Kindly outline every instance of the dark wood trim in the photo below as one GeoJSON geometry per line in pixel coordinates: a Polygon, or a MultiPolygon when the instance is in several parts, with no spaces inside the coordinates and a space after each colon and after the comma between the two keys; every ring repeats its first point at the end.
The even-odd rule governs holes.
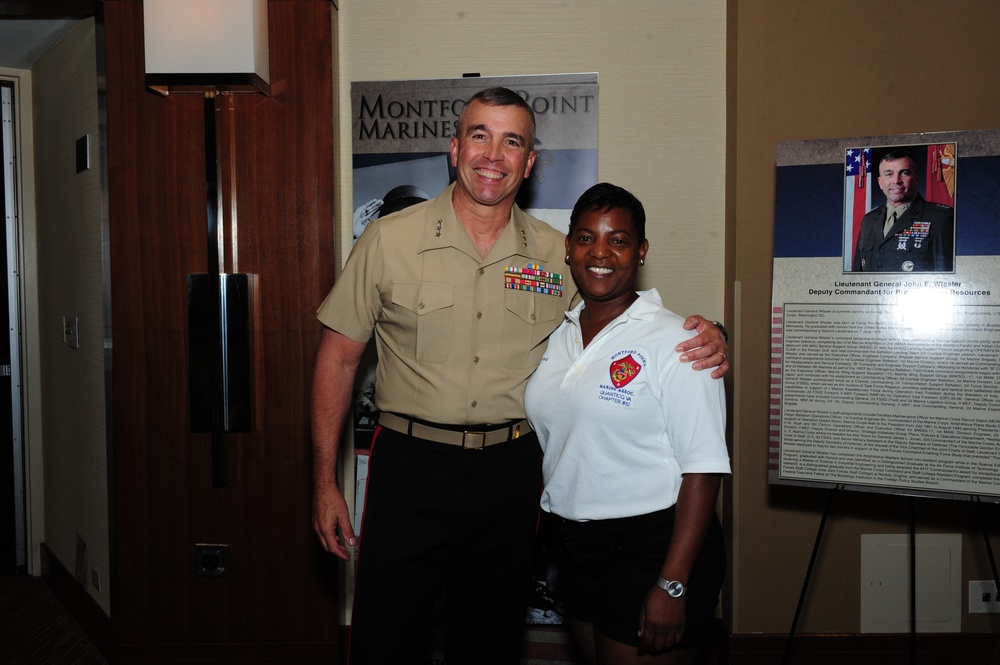
{"type": "Polygon", "coordinates": [[[104,656],[111,661],[112,627],[111,621],[98,604],[85,590],[44,542],[40,546],[40,555],[44,580],[60,602],[69,612],[104,656]]]}
{"type": "Polygon", "coordinates": [[[278,665],[335,664],[343,661],[338,660],[339,646],[327,643],[227,643],[156,643],[136,645],[118,644],[117,660],[112,662],[135,663],[170,663],[200,665],[207,663],[238,663],[242,665],[278,665]]]}
{"type": "Polygon", "coordinates": [[[0,1],[0,17],[9,17],[39,19],[80,19],[95,16],[100,0],[32,0],[10,1],[0,1]]]}

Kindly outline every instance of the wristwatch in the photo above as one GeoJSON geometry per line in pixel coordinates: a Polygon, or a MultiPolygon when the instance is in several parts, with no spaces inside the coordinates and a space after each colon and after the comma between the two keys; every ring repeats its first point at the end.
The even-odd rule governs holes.
{"type": "Polygon", "coordinates": [[[718,328],[723,338],[724,342],[728,343],[729,339],[729,335],[727,330],[721,322],[717,321],[712,321],[711,323],[718,328]]]}
{"type": "Polygon", "coordinates": [[[684,596],[688,589],[679,581],[671,581],[665,580],[662,576],[657,578],[656,585],[667,592],[671,597],[678,598],[684,596]]]}

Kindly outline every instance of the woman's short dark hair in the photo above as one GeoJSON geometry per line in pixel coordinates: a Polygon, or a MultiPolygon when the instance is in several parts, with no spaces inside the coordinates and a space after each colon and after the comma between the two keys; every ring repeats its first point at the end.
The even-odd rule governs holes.
{"type": "Polygon", "coordinates": [[[608,183],[600,183],[591,187],[580,196],[573,208],[570,219],[569,231],[571,235],[582,214],[588,212],[597,211],[604,212],[614,209],[624,209],[630,212],[637,234],[639,243],[645,240],[645,223],[646,219],[643,205],[632,193],[621,187],[608,183]]]}

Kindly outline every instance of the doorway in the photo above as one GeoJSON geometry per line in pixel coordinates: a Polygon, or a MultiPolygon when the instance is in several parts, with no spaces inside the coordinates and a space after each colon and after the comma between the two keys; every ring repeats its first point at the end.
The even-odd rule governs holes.
{"type": "Polygon", "coordinates": [[[14,85],[0,80],[0,145],[2,157],[2,186],[0,190],[0,202],[4,211],[5,229],[2,242],[5,289],[0,289],[0,324],[9,332],[4,343],[0,344],[0,438],[3,442],[3,449],[0,453],[0,508],[2,515],[0,522],[0,565],[5,572],[12,572],[26,567],[26,546],[23,449],[20,342],[21,336],[20,315],[19,224],[20,217],[17,205],[14,99],[14,85]]]}
{"type": "MultiPolygon", "coordinates": [[[[94,17],[99,3],[69,0],[41,3],[0,1],[0,91],[2,98],[3,121],[0,125],[0,210],[4,210],[3,261],[6,278],[0,291],[0,315],[8,333],[0,344],[0,572],[16,571],[40,576],[44,519],[42,451],[42,394],[52,380],[43,385],[41,370],[42,343],[39,288],[39,250],[36,166],[34,95],[39,91],[33,80],[36,64],[84,18],[94,17]]],[[[44,275],[58,274],[49,269],[44,275]]]]}

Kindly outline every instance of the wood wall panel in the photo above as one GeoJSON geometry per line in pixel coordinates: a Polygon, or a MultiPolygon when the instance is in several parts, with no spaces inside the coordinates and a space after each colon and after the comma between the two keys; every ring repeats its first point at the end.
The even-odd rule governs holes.
{"type": "Polygon", "coordinates": [[[219,100],[218,120],[226,235],[226,270],[256,274],[253,366],[256,411],[254,432],[225,435],[227,486],[212,487],[211,435],[189,432],[186,275],[208,271],[204,161],[204,103],[201,94],[156,95],[144,89],[141,1],[109,0],[105,3],[113,340],[116,581],[112,612],[119,662],[192,660],[204,657],[246,657],[264,662],[335,659],[337,636],[335,562],[321,553],[311,530],[311,467],[308,424],[308,390],[320,329],[313,312],[333,280],[333,117],[331,3],[327,0],[271,0],[269,8],[271,97],[243,93],[219,100]],[[228,543],[231,569],[226,577],[194,576],[194,543],[228,543]]]}

